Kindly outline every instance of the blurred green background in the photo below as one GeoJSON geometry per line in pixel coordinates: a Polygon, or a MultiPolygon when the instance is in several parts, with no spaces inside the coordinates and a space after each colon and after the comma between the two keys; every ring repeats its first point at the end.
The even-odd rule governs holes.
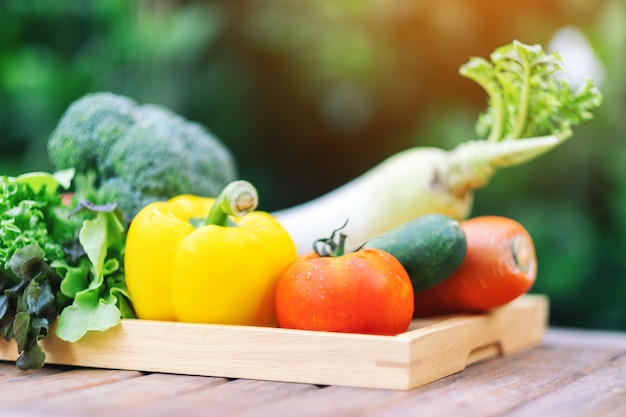
{"type": "Polygon", "coordinates": [[[0,173],[13,175],[28,171],[52,169],[46,154],[46,142],[59,117],[72,101],[91,91],[110,91],[132,97],[138,102],[163,104],[187,118],[204,124],[234,152],[241,175],[259,188],[262,210],[274,210],[306,201],[350,180],[395,152],[417,144],[450,148],[475,136],[473,123],[486,102],[483,90],[458,74],[458,67],[474,55],[486,56],[495,48],[515,40],[557,47],[576,82],[576,74],[592,73],[604,94],[604,102],[595,119],[576,129],[571,141],[532,163],[499,172],[487,187],[477,192],[473,215],[494,214],[515,218],[525,225],[535,240],[539,261],[538,278],[532,292],[547,294],[551,300],[551,325],[626,330],[626,75],[626,3],[622,0],[397,0],[333,0],[159,1],[1,0],[0,5],[0,173]]]}

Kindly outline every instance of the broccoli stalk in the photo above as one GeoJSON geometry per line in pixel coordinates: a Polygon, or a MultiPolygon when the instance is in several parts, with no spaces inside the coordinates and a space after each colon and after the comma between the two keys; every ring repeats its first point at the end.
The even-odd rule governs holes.
{"type": "Polygon", "coordinates": [[[188,193],[205,196],[215,196],[229,183],[236,179],[237,169],[233,156],[226,146],[199,124],[191,122],[162,107],[154,105],[140,105],[129,98],[111,93],[102,92],[89,94],[75,101],[65,112],[48,140],[48,153],[51,163],[58,169],[74,168],[76,172],[75,190],[79,194],[99,204],[117,203],[127,217],[131,218],[144,206],[152,201],[166,200],[176,195],[188,193]]]}

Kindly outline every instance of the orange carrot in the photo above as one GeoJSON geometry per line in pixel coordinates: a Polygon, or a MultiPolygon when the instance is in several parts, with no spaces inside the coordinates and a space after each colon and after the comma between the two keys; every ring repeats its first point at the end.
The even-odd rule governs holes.
{"type": "Polygon", "coordinates": [[[530,290],[536,278],[537,264],[534,244],[527,230],[517,221],[505,217],[493,216],[481,216],[461,222],[467,241],[467,251],[465,259],[458,269],[443,281],[435,286],[415,294],[414,301],[415,305],[414,316],[419,317],[468,312],[483,312],[504,305],[530,290]]]}

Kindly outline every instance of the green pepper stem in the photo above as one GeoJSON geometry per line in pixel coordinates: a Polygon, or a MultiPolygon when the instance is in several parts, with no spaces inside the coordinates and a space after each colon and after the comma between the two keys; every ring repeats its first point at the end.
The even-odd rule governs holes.
{"type": "Polygon", "coordinates": [[[215,201],[210,211],[204,224],[209,225],[228,226],[228,218],[230,215],[240,217],[256,209],[258,205],[258,193],[254,186],[248,182],[243,180],[240,180],[229,183],[218,196],[215,201]]]}

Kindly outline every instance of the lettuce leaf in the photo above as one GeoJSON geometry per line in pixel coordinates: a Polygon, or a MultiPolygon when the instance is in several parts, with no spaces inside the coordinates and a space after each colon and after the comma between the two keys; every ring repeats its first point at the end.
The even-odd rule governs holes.
{"type": "Polygon", "coordinates": [[[74,298],[73,303],[62,311],[57,322],[56,334],[60,339],[72,342],[79,340],[89,331],[105,331],[119,324],[121,318],[135,317],[130,299],[126,291],[122,268],[123,264],[120,260],[123,256],[125,243],[126,229],[122,213],[115,205],[97,206],[84,203],[79,206],[79,210],[86,208],[96,213],[95,217],[84,222],[79,234],[79,242],[85,251],[86,259],[83,259],[83,269],[76,270],[62,261],[53,265],[64,275],[60,285],[66,296],[74,298]],[[86,277],[84,270],[88,265],[90,273],[86,277]]]}

